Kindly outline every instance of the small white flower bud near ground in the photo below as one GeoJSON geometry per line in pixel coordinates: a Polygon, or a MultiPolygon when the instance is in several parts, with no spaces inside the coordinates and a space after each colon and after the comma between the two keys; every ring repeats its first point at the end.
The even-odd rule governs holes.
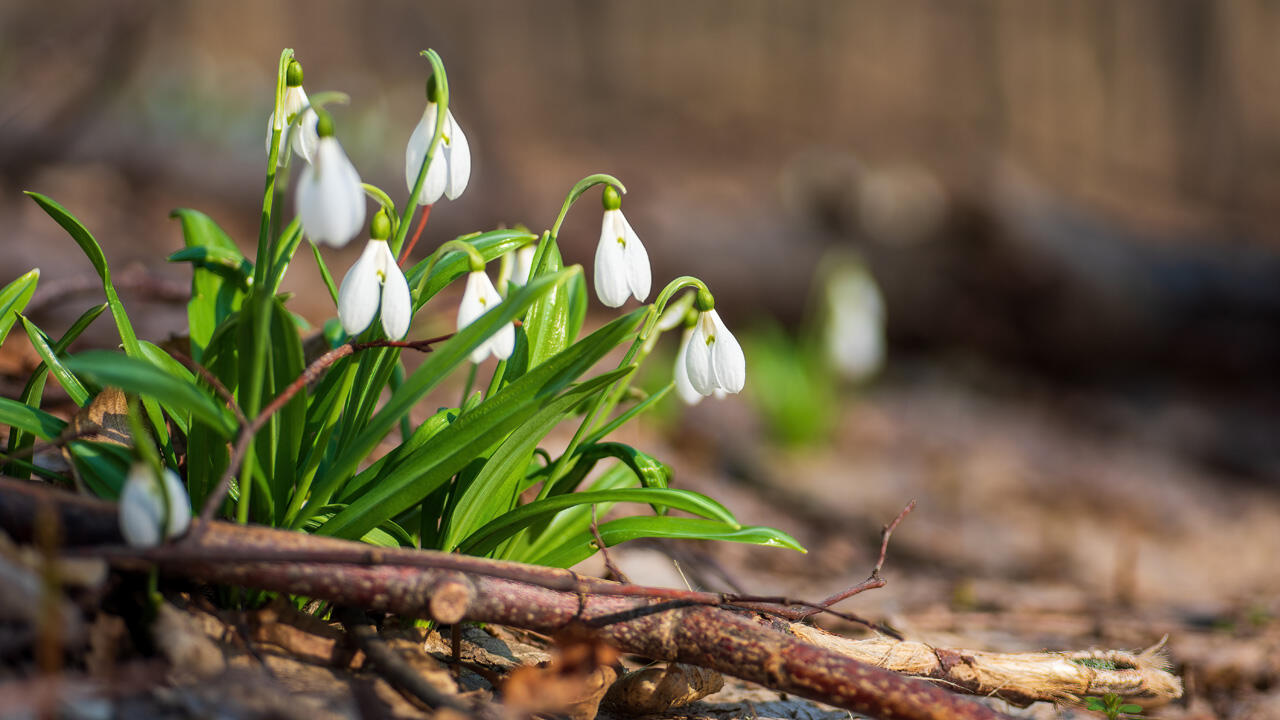
{"type": "Polygon", "coordinates": [[[191,520],[190,500],[186,490],[176,472],[167,468],[163,471],[162,478],[157,478],[154,469],[145,462],[137,462],[130,469],[119,499],[119,514],[121,531],[127,543],[134,547],[154,547],[169,539],[180,536],[187,531],[191,520]],[[165,523],[166,511],[166,493],[168,502],[167,523],[165,523]],[[160,482],[165,485],[162,492],[160,482]]]}

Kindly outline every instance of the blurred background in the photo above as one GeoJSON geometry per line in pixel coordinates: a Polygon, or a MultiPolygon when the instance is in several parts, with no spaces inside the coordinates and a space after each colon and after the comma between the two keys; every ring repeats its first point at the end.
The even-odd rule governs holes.
{"type": "MultiPolygon", "coordinates": [[[[656,288],[681,273],[704,277],[749,355],[745,397],[699,404],[654,433],[684,484],[740,497],[743,520],[776,524],[809,543],[808,578],[762,578],[793,594],[825,595],[833,573],[855,581],[868,566],[878,529],[912,496],[922,504],[899,534],[889,566],[924,573],[866,597],[871,608],[920,617],[930,607],[959,612],[1006,605],[1069,612],[1104,606],[1178,608],[1169,622],[1223,622],[1238,630],[1277,613],[1274,555],[1280,537],[1280,5],[1261,2],[628,2],[591,0],[534,2],[62,2],[52,6],[0,1],[0,283],[36,265],[43,273],[32,311],[42,326],[59,330],[84,307],[93,273],[73,243],[20,192],[33,189],[58,199],[97,234],[134,307],[150,303],[141,334],[156,338],[184,332],[187,269],[164,261],[181,243],[172,207],[205,210],[247,249],[255,238],[264,167],[263,138],[280,48],[294,47],[311,91],[344,90],[353,101],[335,112],[339,137],[364,178],[403,198],[403,146],[422,112],[426,46],[440,50],[449,70],[453,109],[473,148],[473,178],[463,197],[435,207],[418,256],[457,234],[504,225],[550,226],[568,187],[590,172],[612,172],[629,187],[624,210],[652,256],[656,288]]],[[[589,265],[600,230],[594,192],[571,213],[561,237],[567,261],[589,265]]],[[[308,257],[285,279],[296,310],[318,324],[334,313],[308,257]]],[[[5,395],[14,395],[35,361],[5,346],[5,395]]],[[[328,260],[341,273],[360,252],[356,242],[328,260]]],[[[1128,643],[1156,641],[1149,624],[1128,643]]],[[[97,344],[111,343],[110,327],[100,323],[97,344]]]]}

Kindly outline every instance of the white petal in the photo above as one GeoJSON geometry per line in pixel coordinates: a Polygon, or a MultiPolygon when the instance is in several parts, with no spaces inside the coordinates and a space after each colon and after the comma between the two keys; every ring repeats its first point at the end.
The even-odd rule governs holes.
{"type": "Polygon", "coordinates": [[[513,323],[506,323],[492,336],[487,343],[487,349],[497,358],[501,360],[507,359],[513,354],[515,339],[515,329],[513,323]]]}
{"type": "Polygon", "coordinates": [[[461,331],[486,311],[489,295],[497,295],[488,276],[483,272],[478,271],[469,273],[457,317],[457,330],[461,331]]]}
{"type": "Polygon", "coordinates": [[[701,313],[696,324],[685,352],[685,364],[691,386],[702,395],[709,395],[718,387],[712,368],[711,351],[708,345],[708,329],[707,313],[701,313]]]}
{"type": "Polygon", "coordinates": [[[527,284],[530,275],[532,271],[532,263],[538,247],[534,244],[530,244],[522,247],[515,252],[514,259],[514,265],[510,279],[511,283],[520,286],[527,284]]]}
{"type": "Polygon", "coordinates": [[[290,139],[293,152],[309,163],[313,162],[318,145],[319,139],[317,131],[318,117],[313,110],[307,109],[302,115],[297,126],[292,129],[290,139]]]}
{"type": "Polygon", "coordinates": [[[651,274],[649,258],[646,250],[638,237],[619,209],[619,218],[624,230],[627,284],[631,292],[639,302],[644,302],[650,292],[651,282],[651,274]]]}
{"type": "Polygon", "coordinates": [[[186,490],[176,472],[169,468],[165,468],[164,475],[164,481],[170,505],[166,537],[171,538],[184,534],[190,526],[191,516],[190,500],[186,490]]]}
{"type": "MultiPolygon", "coordinates": [[[[410,326],[413,312],[410,290],[406,279],[392,257],[388,266],[384,273],[384,282],[382,290],[381,321],[384,331],[388,338],[398,340],[406,336],[410,326]]],[[[387,255],[391,254],[388,248],[387,255]]]]}
{"type": "Polygon", "coordinates": [[[446,113],[445,133],[450,141],[445,154],[448,176],[445,195],[448,199],[453,200],[460,196],[467,186],[471,170],[471,159],[468,141],[461,127],[456,121],[450,109],[446,113]]]}
{"type": "Polygon", "coordinates": [[[121,533],[129,545],[135,547],[152,547],[161,543],[161,533],[160,529],[162,506],[151,490],[155,483],[151,469],[142,463],[134,465],[128,475],[119,499],[119,516],[121,533]]]}
{"type": "MultiPolygon", "coordinates": [[[[135,463],[130,470],[120,497],[119,513],[121,533],[129,544],[136,547],[150,547],[158,545],[162,540],[161,526],[165,513],[165,499],[152,469],[144,463],[135,463]]],[[[175,537],[185,532],[190,523],[190,501],[179,477],[172,470],[166,469],[163,480],[169,503],[168,521],[164,537],[175,537]]]]}
{"type": "Polygon", "coordinates": [[[694,405],[701,401],[704,396],[693,387],[690,381],[686,361],[687,349],[693,333],[693,328],[685,328],[674,365],[674,381],[677,394],[686,405],[694,405]]]}
{"type": "Polygon", "coordinates": [[[309,237],[316,242],[341,247],[351,240],[364,226],[366,203],[358,174],[346,156],[337,140],[331,136],[319,139],[313,163],[305,168],[300,177],[296,197],[297,211],[304,230],[309,237]]]}
{"type": "Polygon", "coordinates": [[[622,243],[625,242],[622,216],[619,210],[607,210],[604,214],[600,239],[595,257],[594,268],[594,286],[601,303],[609,307],[621,307],[631,294],[628,281],[625,250],[622,243]]]}
{"type": "Polygon", "coordinates": [[[728,393],[738,393],[744,388],[746,371],[744,354],[740,344],[721,320],[715,309],[708,311],[715,329],[714,341],[711,346],[711,363],[717,386],[728,393]]]}
{"type": "Polygon", "coordinates": [[[339,317],[344,330],[349,336],[356,336],[369,327],[378,311],[381,296],[378,273],[380,249],[377,245],[387,246],[385,241],[371,240],[366,246],[360,257],[345,275],[339,290],[338,305],[339,317]]]}
{"type": "MultiPolygon", "coordinates": [[[[435,130],[437,107],[436,103],[428,103],[426,110],[414,130],[406,147],[406,178],[407,190],[412,192],[435,130]]],[[[418,199],[418,205],[435,204],[443,194],[448,180],[446,164],[441,158],[438,149],[433,158],[418,199]]]]}

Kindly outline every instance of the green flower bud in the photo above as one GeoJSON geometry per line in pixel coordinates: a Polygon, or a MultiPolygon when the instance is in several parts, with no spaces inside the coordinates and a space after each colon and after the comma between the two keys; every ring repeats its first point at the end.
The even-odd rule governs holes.
{"type": "Polygon", "coordinates": [[[371,239],[381,240],[385,240],[390,236],[391,230],[391,224],[384,208],[376,213],[371,222],[370,233],[371,239]]]}
{"type": "Polygon", "coordinates": [[[318,118],[316,127],[317,135],[321,138],[333,136],[334,132],[333,122],[330,114],[322,110],[317,110],[318,118]]]}
{"type": "Polygon", "coordinates": [[[699,287],[696,296],[694,306],[699,312],[708,312],[714,309],[715,305],[714,298],[708,290],[699,287]]]}
{"type": "Polygon", "coordinates": [[[286,87],[300,87],[303,83],[303,71],[299,62],[293,59],[287,67],[286,74],[286,87]]]}
{"type": "Polygon", "coordinates": [[[605,210],[618,210],[621,206],[621,196],[618,190],[611,185],[605,185],[602,195],[602,203],[605,210]]]}
{"type": "Polygon", "coordinates": [[[440,103],[439,92],[439,88],[434,73],[426,80],[426,98],[429,102],[440,103]]]}

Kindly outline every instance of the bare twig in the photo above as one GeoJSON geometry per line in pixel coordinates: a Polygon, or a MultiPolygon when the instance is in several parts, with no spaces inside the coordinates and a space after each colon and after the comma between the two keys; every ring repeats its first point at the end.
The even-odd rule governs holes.
{"type": "Polygon", "coordinates": [[[607,571],[617,580],[622,583],[630,584],[630,580],[627,577],[613,562],[607,547],[598,530],[597,517],[597,509],[594,503],[591,507],[592,518],[591,519],[590,530],[595,542],[601,553],[606,566],[607,571]]]}
{"type": "MultiPolygon", "coordinates": [[[[849,588],[830,596],[817,604],[827,609],[836,603],[865,591],[885,586],[886,582],[880,575],[885,560],[889,540],[893,532],[902,521],[914,508],[916,504],[916,500],[911,500],[895,518],[892,522],[882,527],[881,536],[881,543],[877,561],[867,579],[849,588]]],[[[807,617],[816,613],[815,609],[809,609],[801,612],[800,618],[807,617]]]]}
{"type": "Polygon", "coordinates": [[[402,268],[407,261],[412,250],[416,245],[421,236],[431,212],[432,205],[428,204],[423,207],[423,211],[412,239],[405,245],[397,262],[402,268]]]}

